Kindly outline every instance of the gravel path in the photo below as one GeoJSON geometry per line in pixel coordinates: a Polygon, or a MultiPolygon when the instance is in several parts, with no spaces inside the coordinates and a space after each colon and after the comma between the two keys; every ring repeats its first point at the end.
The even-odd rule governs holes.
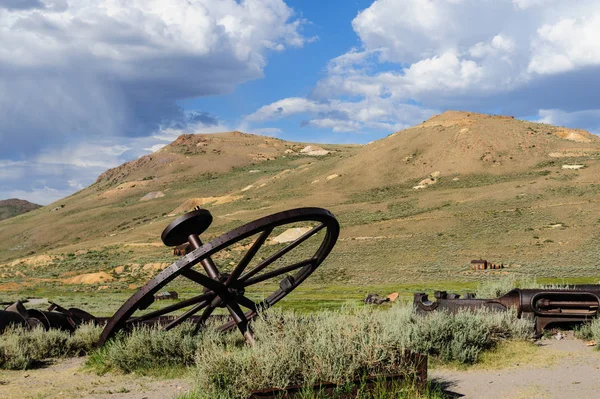
{"type": "Polygon", "coordinates": [[[600,398],[600,352],[591,347],[586,346],[584,341],[573,339],[566,339],[560,340],[549,339],[539,342],[544,350],[555,352],[556,357],[552,364],[545,366],[513,365],[508,369],[487,371],[478,370],[462,371],[438,369],[431,370],[430,377],[440,383],[446,390],[455,393],[457,397],[468,399],[505,399],[600,398]]]}
{"type": "Polygon", "coordinates": [[[72,358],[59,361],[47,367],[24,371],[12,371],[0,370],[0,398],[13,399],[56,399],[77,398],[98,399],[102,398],[121,399],[167,399],[172,398],[190,389],[190,381],[180,379],[174,380],[163,380],[131,374],[126,375],[110,373],[102,376],[82,370],[84,358],[72,358]]]}

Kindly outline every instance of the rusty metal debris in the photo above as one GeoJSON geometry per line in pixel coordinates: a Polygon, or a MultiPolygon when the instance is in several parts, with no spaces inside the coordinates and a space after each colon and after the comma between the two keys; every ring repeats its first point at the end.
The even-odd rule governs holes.
{"type": "Polygon", "coordinates": [[[252,344],[254,340],[249,323],[260,311],[273,305],[287,295],[301,283],[321,264],[336,243],[339,233],[339,225],[335,217],[329,211],[319,208],[298,208],[277,213],[246,224],[204,244],[199,237],[212,223],[212,216],[208,210],[196,209],[180,217],[168,225],[161,237],[166,246],[180,246],[187,243],[192,251],[162,271],[124,303],[108,322],[101,335],[100,346],[119,331],[143,321],[148,321],[161,317],[171,319],[162,328],[168,330],[187,320],[193,320],[198,331],[217,308],[226,308],[230,315],[229,319],[219,327],[219,331],[228,331],[237,327],[248,343],[252,344]],[[317,222],[316,226],[248,270],[248,266],[275,228],[300,222],[317,222]],[[154,294],[177,277],[186,278],[199,285],[199,295],[159,309],[133,317],[135,313],[146,309],[154,302],[154,294]],[[257,237],[240,261],[229,274],[219,271],[211,256],[230,249],[241,241],[252,236],[257,237]],[[305,259],[288,264],[280,260],[289,252],[321,231],[325,232],[317,251],[305,259]],[[252,285],[276,278],[280,278],[277,289],[257,304],[247,296],[246,292],[252,285]],[[192,306],[180,316],[173,312],[192,306]],[[275,270],[263,271],[271,264],[276,264],[275,270]],[[197,264],[201,265],[201,271],[194,269],[197,264]]]}
{"type": "Polygon", "coordinates": [[[570,325],[585,322],[597,317],[600,304],[600,285],[576,285],[563,289],[520,289],[516,288],[501,297],[493,299],[476,299],[474,294],[468,292],[463,299],[457,294],[452,294],[441,290],[434,293],[435,301],[430,301],[426,293],[414,293],[414,305],[418,313],[425,313],[437,310],[445,310],[449,312],[456,312],[461,309],[473,309],[484,308],[499,311],[505,311],[511,308],[515,308],[517,312],[517,317],[529,317],[535,319],[535,328],[536,334],[541,335],[546,327],[560,325],[570,325]]]}
{"type": "Polygon", "coordinates": [[[103,319],[97,318],[80,309],[76,308],[65,309],[56,304],[51,303],[47,311],[43,311],[36,309],[26,309],[22,301],[18,301],[0,311],[0,333],[11,325],[20,327],[29,328],[40,327],[46,330],[55,329],[72,332],[80,325],[85,322],[103,323],[103,319]]]}
{"type": "Polygon", "coordinates": [[[164,291],[158,293],[154,295],[154,300],[175,300],[179,298],[179,294],[175,291],[164,291]]]}
{"type": "Polygon", "coordinates": [[[249,322],[263,310],[277,303],[304,281],[326,258],[334,246],[339,235],[339,223],[332,213],[322,208],[297,208],[270,215],[249,223],[222,235],[204,245],[199,236],[212,224],[212,216],[208,210],[196,208],[169,224],[161,235],[164,245],[176,247],[175,253],[185,255],[157,275],[128,299],[112,317],[96,317],[80,309],[73,308],[67,309],[53,303],[47,311],[26,309],[20,301],[0,311],[0,333],[10,325],[14,325],[30,328],[41,326],[46,329],[55,328],[72,331],[86,321],[105,326],[99,342],[100,347],[118,332],[140,325],[157,325],[168,331],[186,320],[195,323],[197,332],[209,318],[224,319],[219,331],[228,331],[237,327],[248,343],[253,344],[254,338],[249,322]],[[314,226],[264,259],[249,267],[252,260],[269,238],[275,228],[295,225],[310,221],[314,226]],[[175,291],[160,292],[166,285],[178,277],[187,278],[198,285],[198,295],[140,315],[135,312],[146,310],[157,299],[177,299],[179,295],[175,291]],[[229,251],[243,240],[257,236],[240,261],[227,273],[220,271],[211,257],[220,253],[229,251]],[[249,298],[247,292],[252,286],[269,280],[278,282],[277,286],[269,296],[257,302],[249,298]],[[282,258],[314,236],[318,248],[301,260],[289,261],[282,258]],[[210,316],[218,308],[226,308],[230,316],[210,316]],[[195,269],[195,265],[202,265],[200,270],[195,269]],[[189,308],[181,314],[174,313],[189,308]],[[317,238],[319,232],[325,233],[317,238]]]}

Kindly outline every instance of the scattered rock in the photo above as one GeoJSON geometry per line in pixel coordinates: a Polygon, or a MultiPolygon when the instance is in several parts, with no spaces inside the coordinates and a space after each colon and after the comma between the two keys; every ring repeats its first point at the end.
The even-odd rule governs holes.
{"type": "Polygon", "coordinates": [[[331,175],[330,175],[326,177],[326,181],[329,181],[336,178],[340,177],[342,175],[337,174],[333,174],[331,175]]]}
{"type": "Polygon", "coordinates": [[[377,294],[367,294],[367,295],[363,302],[366,304],[375,304],[379,305],[386,302],[390,302],[390,299],[387,297],[382,297],[377,294]]]}
{"type": "Polygon", "coordinates": [[[313,184],[317,183],[321,180],[318,179],[314,180],[310,183],[313,184]]]}
{"type": "Polygon", "coordinates": [[[578,170],[584,168],[584,165],[580,164],[566,164],[562,165],[561,169],[574,170],[578,170]]]}
{"type": "Polygon", "coordinates": [[[160,292],[154,295],[154,299],[157,300],[161,300],[174,299],[172,300],[178,299],[178,293],[175,291],[162,291],[164,292],[160,292]]]}
{"type": "Polygon", "coordinates": [[[118,274],[122,274],[125,270],[125,266],[117,266],[114,270],[115,273],[118,274]]]}
{"type": "Polygon", "coordinates": [[[248,174],[249,173],[257,173],[261,172],[261,170],[253,169],[254,170],[249,170],[248,174]]]}
{"type": "Polygon", "coordinates": [[[322,156],[330,154],[330,151],[324,149],[320,147],[314,145],[310,145],[305,147],[299,152],[305,155],[314,156],[322,156]]]}
{"type": "Polygon", "coordinates": [[[240,191],[243,192],[244,192],[249,190],[253,188],[254,187],[251,183],[251,185],[249,185],[245,187],[240,191]]]}
{"type": "Polygon", "coordinates": [[[592,141],[590,137],[591,135],[590,133],[580,129],[576,129],[558,128],[553,134],[563,139],[578,142],[583,142],[587,143],[592,141]]]}
{"type": "Polygon", "coordinates": [[[142,197],[139,201],[149,201],[153,199],[164,197],[165,195],[162,191],[158,191],[156,192],[151,192],[142,197]]]}
{"type": "Polygon", "coordinates": [[[429,177],[420,181],[418,185],[413,187],[413,189],[417,190],[426,188],[427,187],[436,183],[441,174],[441,172],[437,171],[431,173],[429,177]]]}
{"type": "Polygon", "coordinates": [[[555,335],[555,339],[557,340],[561,340],[564,339],[563,333],[562,335],[561,332],[559,332],[555,335]]]}

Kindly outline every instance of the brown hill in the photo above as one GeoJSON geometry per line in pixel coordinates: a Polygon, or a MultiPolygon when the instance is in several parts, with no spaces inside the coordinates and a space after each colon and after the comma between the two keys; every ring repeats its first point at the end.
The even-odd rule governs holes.
{"type": "Polygon", "coordinates": [[[41,207],[41,205],[35,204],[25,200],[17,199],[9,199],[5,200],[0,200],[0,220],[7,219],[30,211],[41,207]]]}
{"type": "Polygon", "coordinates": [[[465,261],[481,257],[514,266],[500,272],[548,277],[594,277],[600,260],[600,194],[600,138],[581,130],[569,129],[504,117],[452,111],[364,146],[325,145],[313,152],[305,144],[235,132],[205,135],[184,135],[159,151],[105,172],[92,186],[60,201],[61,207],[49,206],[0,223],[0,274],[9,284],[42,284],[28,281],[14,271],[58,284],[76,274],[104,272],[115,278],[107,285],[125,290],[147,278],[143,265],[167,263],[172,259],[160,242],[160,232],[173,218],[197,204],[210,209],[215,218],[203,239],[208,240],[243,223],[283,209],[302,206],[324,206],[336,214],[342,225],[341,239],[323,269],[321,281],[364,285],[385,283],[476,280],[482,277],[465,269],[465,261]]]}
{"type": "Polygon", "coordinates": [[[569,129],[515,119],[511,117],[480,114],[468,112],[448,111],[411,128],[394,133],[383,139],[373,142],[366,146],[355,156],[338,165],[334,172],[346,176],[362,188],[366,185],[374,187],[407,181],[417,183],[436,171],[443,177],[487,173],[497,175],[523,172],[543,162],[570,158],[595,156],[600,154],[600,138],[583,130],[569,129]]]}
{"type": "Polygon", "coordinates": [[[304,146],[274,138],[260,136],[234,131],[233,132],[209,134],[185,134],[178,137],[175,141],[152,154],[144,156],[138,159],[108,170],[99,176],[96,183],[108,183],[113,184],[125,181],[138,180],[160,179],[175,173],[199,174],[214,173],[223,173],[228,171],[232,168],[274,159],[284,154],[286,150],[300,150],[304,146]],[[193,156],[193,162],[187,161],[193,156]]]}

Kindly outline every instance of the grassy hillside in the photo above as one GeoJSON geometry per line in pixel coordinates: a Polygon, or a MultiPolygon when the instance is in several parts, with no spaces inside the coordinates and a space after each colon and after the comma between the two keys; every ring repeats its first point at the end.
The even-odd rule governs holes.
{"type": "MultiPolygon", "coordinates": [[[[300,151],[307,145],[235,132],[211,135],[185,135],[157,152],[103,173],[93,185],[59,202],[0,223],[0,289],[10,294],[50,287],[105,292],[123,292],[123,296],[176,258],[160,241],[161,230],[179,214],[199,204],[211,210],[215,220],[204,236],[205,241],[253,219],[292,207],[317,206],[331,210],[342,223],[341,237],[329,258],[309,281],[314,285],[327,285],[333,297],[356,287],[357,296],[367,287],[404,288],[408,291],[427,284],[464,286],[483,279],[495,279],[504,274],[559,278],[595,280],[600,260],[600,138],[585,132],[501,117],[461,112],[447,112],[421,124],[363,146],[320,145],[331,153],[316,157],[300,151]],[[502,271],[473,272],[468,269],[468,261],[480,257],[507,265],[502,271]],[[107,274],[91,284],[64,285],[72,278],[90,272],[107,274]]],[[[327,294],[322,291],[306,294],[316,298],[327,294]]]]}
{"type": "Polygon", "coordinates": [[[35,204],[25,200],[17,199],[9,199],[7,200],[0,200],[0,221],[22,214],[41,207],[41,205],[35,204]]]}

